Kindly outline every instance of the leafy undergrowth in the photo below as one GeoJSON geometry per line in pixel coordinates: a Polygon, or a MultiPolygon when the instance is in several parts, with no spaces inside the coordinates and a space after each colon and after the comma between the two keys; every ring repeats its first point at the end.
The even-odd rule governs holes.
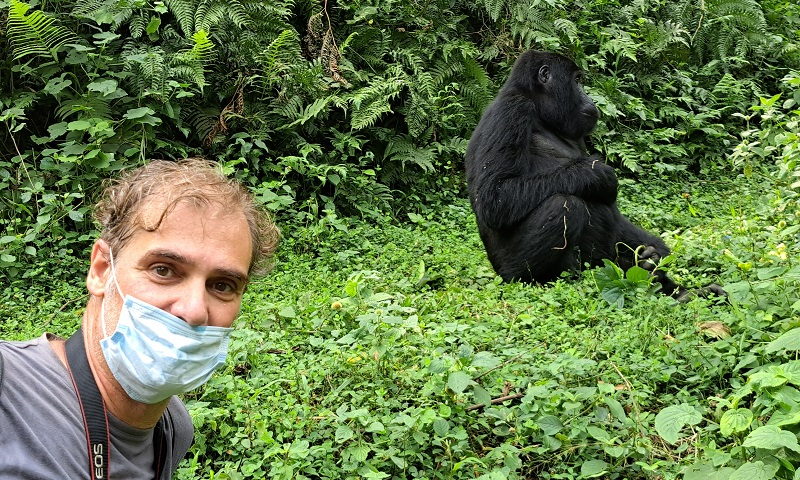
{"type": "MultiPolygon", "coordinates": [[[[607,269],[589,270],[577,279],[564,278],[546,287],[500,283],[485,256],[466,200],[412,216],[414,223],[373,225],[340,219],[333,229],[284,227],[285,239],[274,272],[250,285],[225,369],[186,399],[197,428],[195,444],[178,471],[177,479],[309,478],[484,479],[525,478],[761,478],[755,470],[792,479],[799,449],[793,431],[800,423],[797,367],[784,352],[798,346],[780,335],[799,324],[797,229],[791,226],[800,213],[796,200],[786,198],[771,180],[741,177],[735,181],[706,183],[640,179],[623,183],[621,209],[651,231],[661,230],[676,255],[666,268],[679,282],[694,287],[717,281],[729,290],[731,303],[697,298],[683,305],[657,293],[641,278],[622,283],[613,302],[608,299],[607,269]],[[782,422],[765,423],[779,411],[782,422]]],[[[25,338],[48,330],[67,334],[76,324],[85,297],[78,286],[3,292],[0,337],[25,338]]]]}

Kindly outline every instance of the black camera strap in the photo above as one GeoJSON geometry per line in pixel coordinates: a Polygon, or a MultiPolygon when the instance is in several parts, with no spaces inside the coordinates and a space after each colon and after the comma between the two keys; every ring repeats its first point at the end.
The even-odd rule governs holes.
{"type": "MultiPolygon", "coordinates": [[[[107,412],[101,395],[95,381],[87,359],[82,330],[78,329],[66,342],[66,352],[68,368],[79,402],[86,434],[89,469],[89,478],[93,480],[109,480],[109,465],[111,444],[107,412]]],[[[160,478],[166,457],[164,423],[163,416],[156,425],[153,436],[155,480],[160,478]]]]}

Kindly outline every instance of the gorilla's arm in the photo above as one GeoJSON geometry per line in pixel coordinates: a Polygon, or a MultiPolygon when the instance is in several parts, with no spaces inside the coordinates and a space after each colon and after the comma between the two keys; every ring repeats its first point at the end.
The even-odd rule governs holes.
{"type": "Polygon", "coordinates": [[[499,229],[511,226],[522,220],[535,208],[548,198],[557,194],[577,196],[587,201],[608,204],[616,202],[618,182],[613,168],[596,158],[591,157],[578,159],[541,172],[536,172],[525,175],[496,176],[492,178],[484,178],[474,197],[474,207],[481,222],[493,229],[499,229]]]}

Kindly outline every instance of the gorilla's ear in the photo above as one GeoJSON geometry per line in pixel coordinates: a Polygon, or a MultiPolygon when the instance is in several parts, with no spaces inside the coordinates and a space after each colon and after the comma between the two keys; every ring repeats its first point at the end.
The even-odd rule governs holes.
{"type": "Polygon", "coordinates": [[[538,73],[538,82],[541,84],[545,84],[549,81],[550,77],[550,69],[549,65],[542,65],[539,70],[538,73]]]}

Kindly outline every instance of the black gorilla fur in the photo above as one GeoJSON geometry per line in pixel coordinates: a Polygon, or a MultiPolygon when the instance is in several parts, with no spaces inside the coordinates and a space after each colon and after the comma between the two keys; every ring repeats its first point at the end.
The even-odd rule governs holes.
{"type": "MultiPolygon", "coordinates": [[[[616,203],[618,183],[614,170],[597,156],[588,154],[584,138],[594,129],[598,116],[597,109],[580,84],[580,71],[573,61],[558,54],[529,51],[518,57],[509,77],[496,98],[483,114],[469,142],[465,163],[470,200],[475,213],[480,235],[494,269],[505,281],[546,282],[556,279],[562,272],[578,270],[586,261],[592,266],[601,265],[604,258],[613,260],[625,270],[638,261],[640,266],[652,271],[660,258],[671,253],[662,240],[634,225],[619,212],[616,203]]],[[[664,293],[680,297],[686,292],[658,269],[654,274],[664,293]]]]}

